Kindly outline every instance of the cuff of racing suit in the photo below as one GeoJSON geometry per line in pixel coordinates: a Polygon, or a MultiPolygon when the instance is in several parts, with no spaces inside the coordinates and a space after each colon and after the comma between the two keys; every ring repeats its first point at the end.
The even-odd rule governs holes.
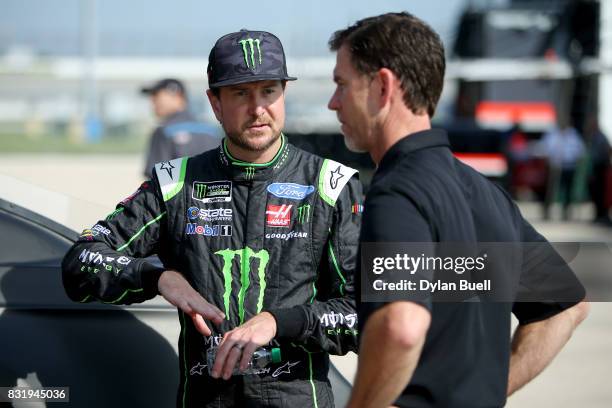
{"type": "Polygon", "coordinates": [[[140,267],[141,286],[146,294],[159,294],[158,286],[158,282],[161,275],[166,269],[155,266],[149,262],[143,261],[140,267]]]}
{"type": "Polygon", "coordinates": [[[307,325],[307,317],[305,311],[299,306],[285,309],[276,309],[268,310],[268,312],[274,316],[277,325],[276,336],[277,339],[296,339],[303,336],[307,325]]]}

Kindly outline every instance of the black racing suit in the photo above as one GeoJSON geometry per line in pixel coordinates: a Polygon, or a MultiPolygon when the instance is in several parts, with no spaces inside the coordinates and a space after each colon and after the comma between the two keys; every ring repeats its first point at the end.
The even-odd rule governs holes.
{"type": "Polygon", "coordinates": [[[82,302],[96,300],[118,304],[141,302],[157,295],[157,282],[163,270],[141,258],[157,253],[166,268],[178,270],[203,297],[224,311],[227,319],[218,327],[208,322],[214,335],[207,338],[197,332],[190,317],[179,310],[181,329],[179,345],[181,379],[177,406],[214,406],[333,407],[333,397],[328,379],[329,353],[340,355],[357,349],[357,332],[353,278],[359,234],[362,194],[356,170],[305,152],[287,143],[283,135],[283,145],[272,162],[261,165],[241,162],[231,157],[224,145],[194,157],[158,163],[152,180],[144,183],[137,192],[120,203],[115,211],[84,233],[67,254],[62,264],[64,285],[71,299],[82,302]],[[259,375],[235,376],[228,381],[209,378],[206,367],[206,350],[219,341],[221,336],[262,311],[270,311],[277,321],[277,335],[272,344],[280,347],[282,362],[264,368],[259,375]]]}

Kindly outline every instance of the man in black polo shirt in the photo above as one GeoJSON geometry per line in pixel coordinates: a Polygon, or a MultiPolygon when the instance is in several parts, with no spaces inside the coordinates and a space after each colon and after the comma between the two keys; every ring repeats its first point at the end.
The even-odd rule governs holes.
{"type": "MultiPolygon", "coordinates": [[[[431,129],[430,121],[442,90],[445,66],[444,49],[438,36],[427,24],[407,13],[391,13],[362,20],[332,36],[329,47],[338,54],[333,76],[337,86],[328,107],[336,112],[348,147],[360,151],[368,151],[378,167],[366,198],[361,235],[361,243],[417,242],[421,243],[468,242],[540,243],[536,250],[523,246],[514,261],[519,265],[513,288],[522,288],[533,278],[537,281],[547,260],[560,261],[559,257],[545,239],[531,227],[505,192],[453,157],[444,131],[431,129]]],[[[432,302],[431,297],[414,301],[360,302],[359,319],[361,338],[358,370],[349,407],[385,407],[391,404],[403,407],[486,407],[504,406],[507,397],[539,374],[561,349],[588,312],[588,304],[582,301],[585,291],[565,264],[553,267],[565,280],[552,279],[555,285],[574,293],[574,300],[521,303],[515,298],[502,302],[432,302]],[[519,319],[519,325],[511,340],[510,326],[511,312],[519,319]]]]}

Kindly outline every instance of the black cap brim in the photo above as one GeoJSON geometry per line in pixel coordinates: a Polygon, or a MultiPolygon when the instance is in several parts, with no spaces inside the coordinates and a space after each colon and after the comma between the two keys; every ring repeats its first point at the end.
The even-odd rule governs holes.
{"type": "Polygon", "coordinates": [[[292,81],[297,80],[296,77],[273,75],[260,75],[254,76],[250,75],[248,76],[238,77],[216,82],[214,83],[209,83],[209,88],[215,88],[234,85],[253,82],[257,82],[269,80],[292,81]]]}
{"type": "Polygon", "coordinates": [[[159,89],[152,87],[143,87],[142,89],[141,87],[140,93],[146,95],[150,95],[156,93],[159,89]]]}

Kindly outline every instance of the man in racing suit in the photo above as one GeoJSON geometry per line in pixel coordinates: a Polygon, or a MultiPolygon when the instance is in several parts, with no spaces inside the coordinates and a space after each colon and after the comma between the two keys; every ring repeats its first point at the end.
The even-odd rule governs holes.
{"type": "Polygon", "coordinates": [[[176,404],[181,407],[208,406],[334,407],[328,378],[329,354],[342,354],[356,350],[357,329],[353,283],[362,196],[356,170],[302,151],[287,142],[281,131],[284,121],[284,82],[296,79],[288,76],[281,42],[270,33],[245,30],[219,38],[209,57],[209,99],[227,135],[220,147],[199,155],[155,164],[153,178],[117,206],[116,210],[81,236],[62,262],[64,285],[71,299],[82,302],[97,300],[114,304],[140,302],[161,294],[179,309],[181,328],[179,344],[180,385],[176,404]],[[234,366],[244,369],[257,347],[270,346],[281,348],[281,362],[268,365],[255,375],[231,376],[234,366]],[[219,346],[211,377],[208,373],[206,351],[215,345],[219,346]],[[157,253],[165,268],[156,267],[142,258],[157,253]]]}

